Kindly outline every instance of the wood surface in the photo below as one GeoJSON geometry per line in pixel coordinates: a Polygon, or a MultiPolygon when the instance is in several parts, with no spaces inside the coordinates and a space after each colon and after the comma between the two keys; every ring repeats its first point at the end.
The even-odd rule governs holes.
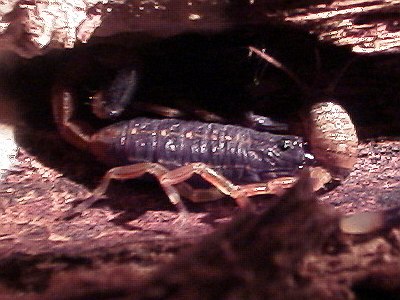
{"type": "MultiPolygon", "coordinates": [[[[83,20],[113,8],[102,21],[87,45],[80,45],[77,26],[67,27],[55,23],[45,30],[49,41],[30,31],[28,11],[36,11],[37,4],[29,4],[13,12],[16,3],[8,1],[9,7],[3,10],[2,21],[9,24],[1,36],[3,48],[32,59],[26,60],[13,56],[2,56],[1,96],[17,103],[19,117],[16,134],[21,149],[17,157],[18,167],[4,177],[0,194],[2,213],[0,217],[0,299],[166,299],[171,298],[236,299],[250,295],[259,300],[268,296],[279,299],[370,299],[375,296],[395,299],[400,291],[399,272],[400,255],[398,226],[360,238],[341,234],[338,230],[338,218],[343,214],[381,210],[399,206],[400,152],[398,110],[400,99],[397,83],[400,78],[400,67],[397,52],[397,9],[399,4],[395,1],[264,1],[211,4],[207,1],[200,1],[179,11],[173,9],[184,1],[166,2],[167,10],[155,9],[153,0],[140,18],[129,18],[140,10],[140,1],[133,1],[132,11],[117,2],[99,5],[99,10],[90,10],[95,3],[85,2],[83,20]],[[188,68],[167,69],[172,66],[202,60],[201,49],[188,55],[186,39],[203,42],[207,40],[223,46],[238,35],[246,37],[234,47],[250,44],[268,49],[309,83],[315,76],[315,48],[321,52],[321,71],[318,77],[324,87],[350,58],[356,60],[342,77],[332,96],[350,111],[361,138],[357,163],[352,173],[340,186],[316,198],[308,192],[306,181],[282,198],[261,197],[253,200],[259,209],[258,215],[241,210],[228,198],[212,203],[194,204],[185,201],[190,213],[182,219],[154,181],[134,181],[114,184],[105,198],[73,218],[65,218],[67,212],[88,197],[107,167],[62,141],[53,124],[49,102],[53,80],[61,73],[74,50],[49,53],[42,57],[38,56],[53,48],[76,47],[85,51],[93,44],[111,44],[111,49],[121,41],[133,47],[150,67],[151,74],[176,74],[188,68]],[[172,37],[183,32],[194,32],[196,36],[186,35],[181,39],[172,37]],[[160,38],[172,39],[158,44],[160,38]],[[110,36],[116,33],[125,33],[119,37],[110,36]]],[[[265,93],[269,95],[253,105],[262,112],[286,116],[293,100],[303,101],[295,84],[278,70],[264,66],[263,61],[254,61],[264,73],[263,89],[254,89],[255,96],[265,93]]],[[[167,79],[161,89],[157,85],[141,96],[146,99],[156,99],[161,93],[173,104],[175,86],[167,79]]],[[[226,112],[254,104],[249,102],[233,102],[227,97],[223,102],[226,112]]],[[[238,92],[229,90],[223,82],[221,90],[230,96],[238,92]]],[[[58,1],[52,1],[55,13],[61,9],[58,1]]],[[[202,84],[193,73],[190,83],[202,84]]],[[[71,10],[78,9],[78,2],[69,2],[71,10]]]]}
{"type": "Polygon", "coordinates": [[[197,0],[188,2],[183,0],[171,1],[164,0],[152,1],[131,0],[127,1],[108,0],[100,1],[57,0],[53,1],[23,2],[8,0],[0,3],[0,34],[1,48],[15,52],[22,56],[29,57],[42,54],[53,48],[71,48],[88,41],[94,36],[105,42],[113,35],[130,33],[134,34],[143,34],[151,36],[171,36],[187,32],[217,32],[249,24],[265,24],[294,27],[313,34],[321,40],[341,46],[348,45],[357,53],[376,53],[397,52],[399,47],[398,1],[390,0],[300,1],[270,1],[266,0],[244,1],[203,1],[197,0]]]}

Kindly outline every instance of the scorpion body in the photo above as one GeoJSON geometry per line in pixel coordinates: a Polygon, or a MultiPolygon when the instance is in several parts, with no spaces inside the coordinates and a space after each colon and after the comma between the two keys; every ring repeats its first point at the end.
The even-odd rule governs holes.
{"type": "MultiPolygon", "coordinates": [[[[56,88],[53,98],[54,115],[61,135],[70,143],[83,150],[90,152],[99,160],[115,167],[109,170],[93,193],[97,196],[103,195],[112,179],[127,179],[136,178],[148,173],[156,177],[172,203],[181,206],[180,195],[195,202],[210,201],[229,195],[242,207],[248,204],[248,197],[260,194],[279,194],[285,188],[291,187],[297,180],[299,171],[303,166],[316,164],[311,154],[307,154],[302,138],[288,135],[277,135],[266,132],[259,132],[246,127],[172,119],[157,119],[137,118],[109,125],[93,133],[83,124],[78,124],[74,118],[75,100],[70,90],[61,86],[56,88]],[[216,188],[204,189],[193,189],[186,181],[195,174],[199,175],[216,188]]],[[[313,165],[311,175],[315,180],[314,190],[318,190],[333,178],[328,171],[318,166],[313,165]]]]}
{"type": "MultiPolygon", "coordinates": [[[[285,188],[291,187],[297,180],[299,171],[303,166],[308,166],[314,183],[314,190],[318,190],[332,180],[340,180],[348,175],[356,160],[358,140],[354,126],[346,111],[339,105],[330,101],[321,102],[311,106],[304,133],[310,147],[308,154],[302,138],[290,135],[280,135],[257,131],[247,127],[173,119],[162,119],[134,118],[107,126],[95,132],[90,127],[88,123],[82,120],[76,120],[75,105],[80,102],[76,97],[74,80],[70,82],[57,82],[52,99],[54,116],[61,135],[70,143],[83,150],[91,153],[99,160],[113,166],[106,174],[94,194],[99,196],[105,193],[111,180],[136,178],[148,173],[155,176],[173,204],[181,205],[180,195],[196,202],[214,200],[226,195],[231,196],[241,206],[247,205],[249,196],[261,194],[278,194],[285,188]],[[186,181],[195,173],[215,187],[210,189],[193,189],[186,181]]],[[[119,72],[106,90],[97,92],[92,98],[92,113],[101,119],[109,119],[120,115],[132,100],[136,84],[136,73],[132,71],[119,72]]],[[[301,86],[300,80],[293,73],[267,54],[250,46],[251,51],[285,72],[301,86]]],[[[172,110],[161,107],[161,114],[165,117],[172,110]]],[[[150,107],[151,111],[159,111],[158,107],[150,107]]],[[[269,120],[262,119],[262,124],[269,120]]]]}
{"type": "Polygon", "coordinates": [[[306,163],[306,155],[303,141],[300,137],[287,135],[277,135],[266,132],[259,132],[245,127],[195,121],[187,121],[176,119],[158,119],[136,118],[128,121],[123,121],[109,126],[93,135],[95,140],[104,142],[101,160],[106,161],[113,165],[126,165],[143,162],[150,162],[159,163],[171,170],[191,163],[200,162],[206,164],[228,179],[237,184],[261,182],[280,177],[289,176],[295,176],[300,168],[306,163]]]}
{"type": "MultiPolygon", "coordinates": [[[[146,173],[154,175],[158,180],[172,203],[183,209],[179,194],[195,202],[215,200],[227,194],[235,199],[239,206],[247,205],[249,196],[261,194],[278,194],[285,188],[292,187],[299,177],[300,170],[305,166],[309,169],[314,191],[317,190],[333,179],[341,180],[349,174],[356,161],[358,141],[355,128],[349,116],[343,107],[332,101],[321,101],[311,106],[304,133],[312,154],[307,153],[306,144],[302,138],[290,135],[280,135],[256,131],[247,127],[171,119],[157,119],[135,118],[107,126],[94,133],[87,123],[74,120],[76,103],[74,85],[59,82],[55,87],[52,99],[55,119],[61,135],[70,143],[96,156],[100,161],[116,166],[107,172],[99,186],[92,192],[96,197],[105,193],[111,179],[127,179],[139,177],[146,173]],[[195,190],[184,182],[196,173],[216,188],[195,190]]],[[[106,90],[96,93],[93,98],[92,113],[101,119],[108,119],[119,115],[130,102],[136,87],[136,74],[134,70],[121,72],[106,90]]],[[[381,212],[369,212],[341,217],[338,225],[341,231],[348,234],[368,234],[391,227],[399,222],[399,208],[381,212]]],[[[301,87],[302,84],[295,74],[287,69],[272,57],[256,48],[250,47],[251,51],[285,72],[301,87]]],[[[173,115],[179,117],[180,112],[166,107],[150,107],[150,111],[158,113],[163,116],[173,115]]],[[[270,119],[254,115],[250,115],[250,125],[262,125],[270,119]]]]}

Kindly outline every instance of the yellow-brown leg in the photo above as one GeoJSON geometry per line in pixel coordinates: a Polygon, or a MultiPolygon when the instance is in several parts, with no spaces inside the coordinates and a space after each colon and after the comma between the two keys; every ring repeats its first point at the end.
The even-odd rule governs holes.
{"type": "MultiPolygon", "coordinates": [[[[263,194],[280,194],[285,188],[289,188],[296,182],[297,178],[295,177],[286,177],[274,179],[264,183],[260,183],[245,185],[236,185],[221,175],[210,167],[203,163],[193,163],[168,172],[162,176],[160,180],[161,184],[174,185],[181,183],[188,179],[194,174],[198,174],[205,180],[217,188],[220,192],[233,198],[234,198],[238,205],[242,207],[248,205],[249,202],[248,197],[263,194]]],[[[211,190],[203,194],[198,190],[190,188],[192,190],[185,190],[186,197],[197,202],[207,201],[207,199],[201,197],[216,197],[215,192],[211,193],[211,190]]]]}
{"type": "MultiPolygon", "coordinates": [[[[210,167],[203,163],[193,163],[170,171],[158,163],[140,163],[131,165],[117,167],[108,171],[97,188],[92,193],[98,197],[105,193],[112,179],[122,180],[138,178],[142,176],[146,173],[153,175],[159,180],[160,184],[166,193],[172,204],[176,205],[183,210],[183,205],[181,201],[180,194],[194,202],[202,202],[215,200],[221,198],[224,194],[233,198],[239,206],[243,207],[249,204],[249,197],[257,195],[268,194],[281,194],[284,190],[293,186],[297,182],[298,177],[284,177],[273,179],[267,182],[258,183],[243,185],[236,185],[210,167]],[[195,189],[185,182],[187,180],[195,174],[197,174],[216,188],[207,189],[195,189]]],[[[314,183],[313,190],[318,190],[330,177],[323,177],[329,175],[323,168],[312,168],[310,173],[314,183]]]]}
{"type": "Polygon", "coordinates": [[[179,193],[182,197],[186,198],[195,203],[199,203],[203,202],[214,201],[222,198],[226,196],[226,195],[219,191],[216,187],[206,188],[193,188],[190,184],[183,182],[181,183],[180,183],[175,186],[179,193]]]}
{"type": "MultiPolygon", "coordinates": [[[[222,193],[231,197],[233,193],[237,197],[232,197],[235,199],[239,206],[246,206],[249,202],[248,198],[244,195],[235,194],[236,190],[240,189],[240,186],[234,184],[223,176],[210,167],[203,163],[193,163],[168,172],[160,178],[160,183],[170,186],[171,185],[175,185],[184,182],[195,174],[199,175],[205,180],[215,187],[222,193]]],[[[198,201],[202,201],[199,198],[198,201]]]]}
{"type": "MultiPolygon", "coordinates": [[[[284,190],[291,187],[296,183],[298,178],[293,176],[289,177],[282,177],[270,180],[266,182],[243,185],[236,185],[210,167],[203,163],[193,163],[165,173],[160,179],[160,184],[175,185],[180,193],[194,202],[202,202],[215,200],[221,198],[223,193],[235,199],[238,205],[242,207],[249,203],[248,197],[265,194],[282,194],[284,190]],[[218,190],[212,189],[194,189],[184,182],[195,174],[199,174],[205,180],[214,186],[218,190]]],[[[312,179],[313,186],[313,190],[316,191],[320,189],[332,179],[329,172],[320,167],[310,168],[310,175],[312,179]]]]}
{"type": "Polygon", "coordinates": [[[142,176],[146,173],[150,174],[156,177],[160,182],[163,189],[169,198],[171,203],[177,206],[180,211],[185,210],[178,192],[176,188],[172,186],[167,184],[163,184],[160,179],[161,179],[163,175],[170,171],[158,163],[138,163],[136,164],[116,167],[111,169],[106,173],[98,187],[93,191],[93,194],[98,197],[105,193],[112,179],[121,180],[132,179],[137,178],[142,176]]]}

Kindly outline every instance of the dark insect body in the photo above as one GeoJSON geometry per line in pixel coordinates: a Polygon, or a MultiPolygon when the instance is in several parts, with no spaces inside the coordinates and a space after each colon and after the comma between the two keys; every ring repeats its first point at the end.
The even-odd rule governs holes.
{"type": "Polygon", "coordinates": [[[259,132],[245,127],[195,121],[187,121],[176,119],[158,119],[136,118],[131,120],[121,122],[109,126],[93,135],[94,140],[105,144],[101,147],[103,154],[101,160],[109,162],[113,165],[127,165],[142,162],[148,162],[159,163],[171,170],[191,163],[200,162],[206,164],[233,182],[239,184],[261,182],[280,177],[296,175],[301,167],[306,164],[307,157],[302,138],[288,135],[277,135],[266,132],[259,132]]]}
{"type": "MultiPolygon", "coordinates": [[[[179,194],[196,202],[220,198],[225,194],[235,199],[240,206],[248,203],[248,197],[259,194],[276,194],[296,183],[299,169],[309,166],[316,191],[332,180],[341,180],[349,174],[356,160],[358,140],[354,126],[346,111],[339,105],[330,101],[326,101],[312,105],[303,132],[310,148],[310,154],[305,149],[305,144],[301,138],[290,135],[275,135],[264,131],[276,128],[284,131],[284,124],[275,123],[267,118],[244,111],[249,127],[258,128],[262,131],[256,131],[246,127],[220,124],[227,120],[220,120],[211,113],[193,110],[192,114],[198,113],[199,118],[210,123],[177,119],[157,119],[135,118],[124,116],[125,121],[103,127],[97,131],[90,130],[90,122],[78,117],[80,112],[75,107],[80,104],[79,93],[75,92],[84,82],[85,75],[76,81],[72,67],[68,81],[58,81],[53,98],[54,115],[60,132],[65,139],[75,146],[91,153],[99,160],[115,167],[108,172],[99,187],[94,191],[95,196],[104,194],[111,179],[126,179],[139,177],[146,173],[154,174],[173,204],[180,204],[179,194]],[[203,191],[190,187],[185,181],[195,174],[199,175],[216,188],[203,191]]],[[[140,114],[141,110],[136,111],[137,105],[147,111],[163,117],[185,117],[186,112],[167,107],[138,102],[134,94],[137,87],[137,64],[133,63],[127,68],[121,68],[105,86],[91,96],[91,114],[100,119],[113,119],[128,109],[140,114]]],[[[295,74],[263,51],[250,47],[249,50],[286,73],[301,87],[301,83],[295,74]]],[[[304,92],[311,90],[304,84],[304,92]]]]}
{"type": "MultiPolygon", "coordinates": [[[[54,115],[61,134],[70,143],[93,154],[101,161],[116,167],[108,171],[98,188],[93,192],[96,197],[105,193],[111,179],[127,179],[139,177],[146,173],[154,175],[159,181],[171,202],[183,210],[179,194],[195,202],[215,200],[229,194],[241,206],[249,205],[248,197],[260,194],[279,194],[284,189],[292,186],[298,180],[299,170],[306,166],[310,171],[314,191],[318,190],[332,179],[344,179],[352,169],[356,160],[358,139],[353,123],[344,108],[332,101],[323,101],[311,106],[306,127],[305,137],[309,144],[311,154],[307,153],[303,139],[295,136],[287,135],[275,135],[264,132],[258,132],[245,127],[169,119],[156,119],[136,118],[107,126],[95,132],[87,130],[89,124],[74,121],[75,104],[79,103],[73,91],[76,85],[60,84],[55,89],[53,100],[54,115]],[[185,181],[194,174],[198,174],[216,188],[206,189],[193,189],[185,181]]],[[[92,114],[101,119],[109,119],[120,115],[132,101],[137,85],[137,74],[134,68],[120,71],[106,88],[92,95],[92,114]]],[[[368,212],[340,218],[338,226],[345,234],[368,234],[389,228],[399,223],[399,208],[382,212],[368,212]]],[[[280,132],[285,130],[284,124],[271,123],[268,118],[248,113],[250,126],[261,130],[277,128],[280,132]]],[[[292,72],[266,53],[250,46],[250,50],[286,73],[301,87],[307,92],[308,88],[304,86],[292,72]]],[[[180,117],[182,112],[167,107],[150,106],[148,110],[161,116],[180,117]]],[[[207,112],[199,112],[200,119],[219,119],[207,112]]]]}
{"type": "MultiPolygon", "coordinates": [[[[249,196],[260,194],[275,194],[281,192],[282,188],[292,185],[296,180],[298,171],[309,162],[313,162],[312,155],[306,153],[302,139],[296,136],[284,135],[276,135],[239,126],[172,119],[156,119],[138,118],[109,125],[91,135],[85,128],[73,122],[75,100],[70,92],[61,87],[55,91],[53,99],[54,114],[61,134],[66,140],[77,147],[93,154],[97,159],[115,167],[108,172],[100,186],[94,192],[95,196],[104,194],[111,179],[126,179],[139,177],[148,172],[157,178],[172,202],[176,205],[180,203],[180,194],[196,202],[213,200],[228,195],[234,198],[242,206],[247,204],[249,196]],[[205,190],[191,188],[185,181],[194,174],[198,174],[216,188],[205,190]]],[[[320,170],[315,168],[317,174],[320,170]]]]}
{"type": "MultiPolygon", "coordinates": [[[[305,151],[302,139],[294,136],[285,136],[259,132],[238,126],[215,124],[168,119],[158,120],[139,118],[110,125],[91,135],[84,132],[83,128],[71,122],[74,109],[72,96],[69,91],[56,89],[53,99],[53,106],[56,119],[60,132],[66,140],[80,148],[93,153],[98,159],[122,166],[116,167],[108,171],[100,185],[93,192],[96,197],[105,193],[111,179],[127,179],[139,177],[146,173],[150,173],[156,177],[172,203],[184,211],[179,195],[185,196],[195,202],[210,201],[229,194],[241,206],[249,205],[248,197],[260,194],[280,194],[284,188],[292,187],[298,179],[299,170],[309,162],[316,163],[305,151]],[[217,188],[193,190],[185,181],[190,178],[193,174],[197,174],[217,188]],[[231,181],[246,183],[248,179],[262,182],[238,185],[231,181]],[[213,157],[215,153],[224,154],[224,158],[213,157]],[[166,166],[174,169],[169,170],[166,166]]],[[[324,119],[322,128],[315,128],[311,135],[314,143],[319,143],[317,148],[318,156],[323,158],[322,163],[329,167],[335,166],[341,170],[349,170],[353,165],[354,157],[348,155],[354,151],[354,128],[346,112],[339,106],[333,103],[320,103],[314,107],[311,116],[313,123],[318,123],[319,118],[324,119]],[[324,120],[328,116],[339,116],[338,122],[330,125],[324,120]],[[339,129],[339,134],[333,134],[339,129]]],[[[369,234],[391,227],[399,222],[399,208],[381,212],[369,212],[340,217],[338,226],[343,233],[356,235],[369,234]]],[[[322,167],[309,167],[314,190],[318,189],[331,180],[331,173],[322,167]]],[[[93,200],[87,202],[89,206],[93,200]]]]}

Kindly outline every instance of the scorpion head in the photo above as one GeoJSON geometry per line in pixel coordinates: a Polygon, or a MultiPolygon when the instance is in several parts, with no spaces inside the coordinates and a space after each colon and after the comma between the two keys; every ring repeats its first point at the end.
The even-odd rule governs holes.
{"type": "Polygon", "coordinates": [[[310,117],[306,125],[308,132],[311,151],[318,163],[329,171],[334,179],[342,179],[348,175],[352,169],[356,161],[357,156],[358,140],[354,124],[343,107],[333,102],[323,102],[312,105],[310,112],[310,117]]]}

